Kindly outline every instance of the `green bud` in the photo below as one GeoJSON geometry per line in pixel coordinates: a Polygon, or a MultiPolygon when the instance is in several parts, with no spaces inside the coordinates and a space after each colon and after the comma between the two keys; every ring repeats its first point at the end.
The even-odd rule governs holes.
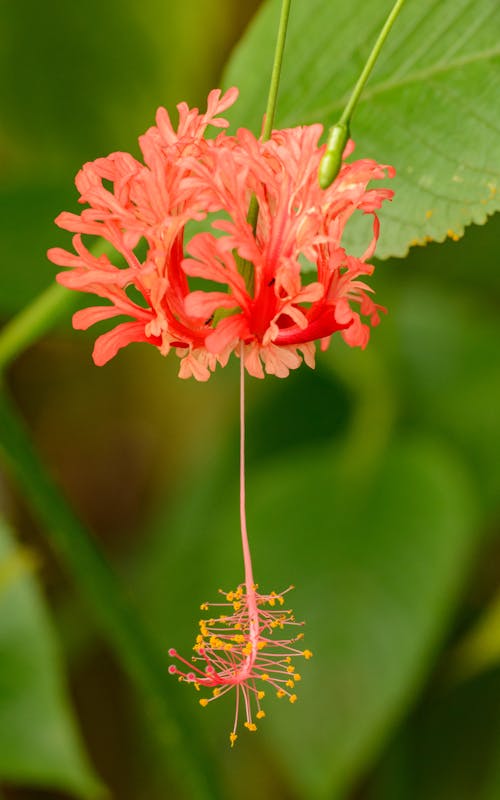
{"type": "Polygon", "coordinates": [[[339,122],[330,129],[328,138],[326,151],[322,158],[320,163],[318,176],[320,187],[324,189],[328,188],[337,176],[340,170],[342,162],[342,155],[349,136],[349,129],[347,125],[339,122]]]}

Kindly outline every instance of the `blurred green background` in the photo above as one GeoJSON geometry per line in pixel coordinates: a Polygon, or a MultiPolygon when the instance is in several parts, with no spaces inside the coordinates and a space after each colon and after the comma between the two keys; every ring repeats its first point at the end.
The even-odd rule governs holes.
{"type": "MultiPolygon", "coordinates": [[[[220,784],[220,797],[296,800],[494,800],[500,797],[500,370],[498,352],[500,324],[499,215],[483,226],[470,226],[461,240],[412,248],[407,258],[379,261],[372,284],[389,312],[364,353],[335,342],[312,372],[304,367],[285,380],[248,381],[248,516],[258,582],[267,590],[296,585],[292,604],[298,618],[307,620],[307,644],[316,656],[304,666],[299,702],[294,707],[268,702],[266,719],[256,735],[241,736],[235,749],[227,748],[234,706],[228,697],[202,711],[189,688],[176,685],[186,714],[199,729],[220,784]]],[[[176,380],[177,364],[140,345],[127,348],[104,369],[95,368],[90,357],[94,334],[73,333],[68,320],[16,360],[7,380],[41,454],[83,520],[89,525],[166,655],[169,646],[190,652],[201,603],[242,580],[237,521],[238,371],[235,363],[203,384],[176,380]]],[[[73,177],[83,162],[120,148],[137,153],[137,136],[152,122],[157,105],[203,104],[209,90],[220,83],[223,66],[259,3],[225,0],[143,1],[15,3],[1,3],[0,239],[2,252],[0,314],[5,322],[53,281],[54,268],[45,258],[46,248],[69,241],[52,223],[59,210],[76,208],[73,177]]],[[[174,781],[171,752],[160,748],[138,695],[34,517],[25,498],[5,472],[0,479],[0,671],[0,786],[3,800],[59,800],[100,797],[95,775],[114,800],[191,800],[174,781]]]]}

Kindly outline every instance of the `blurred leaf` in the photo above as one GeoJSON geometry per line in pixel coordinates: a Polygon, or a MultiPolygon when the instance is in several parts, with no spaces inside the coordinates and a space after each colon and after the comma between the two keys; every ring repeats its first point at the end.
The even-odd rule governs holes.
{"type": "Polygon", "coordinates": [[[387,356],[390,372],[399,382],[399,398],[407,424],[419,425],[446,438],[463,453],[474,474],[483,499],[486,513],[499,510],[500,460],[497,453],[500,436],[500,359],[498,351],[500,324],[498,309],[500,294],[497,278],[499,216],[483,229],[472,229],[462,241],[441,246],[431,245],[425,251],[417,250],[404,262],[389,262],[380,272],[381,287],[377,287],[382,301],[390,311],[377,333],[377,345],[387,356]],[[475,279],[474,266],[477,262],[482,264],[480,284],[475,279]],[[456,281],[450,277],[456,263],[458,273],[456,281]],[[497,234],[496,239],[486,235],[489,227],[497,234]],[[467,261],[469,272],[460,272],[467,261]]]}
{"type": "MultiPolygon", "coordinates": [[[[500,156],[500,114],[497,98],[498,33],[500,29],[500,7],[496,0],[424,0],[405,5],[390,35],[353,118],[352,135],[358,145],[356,155],[395,165],[398,175],[390,184],[396,193],[393,203],[382,211],[382,231],[377,253],[381,258],[404,255],[411,243],[462,235],[464,227],[472,222],[482,224],[500,205],[500,196],[497,192],[500,156]]],[[[277,128],[320,121],[328,126],[337,121],[392,3],[387,0],[354,0],[350,3],[298,0],[293,4],[278,105],[277,128]]],[[[233,56],[225,76],[225,85],[239,85],[242,95],[231,117],[237,124],[260,129],[273,51],[279,0],[272,0],[264,6],[233,56]]],[[[360,247],[361,228],[352,231],[353,243],[360,247]]]]}
{"type": "Polygon", "coordinates": [[[130,150],[138,155],[137,137],[153,122],[157,106],[166,105],[176,118],[175,105],[183,99],[194,105],[204,103],[209,90],[217,84],[220,70],[231,43],[259,0],[236,4],[231,0],[188,0],[182,3],[166,3],[162,0],[145,0],[139,5],[133,0],[87,0],[85,7],[62,0],[26,0],[22,4],[2,3],[0,62],[0,100],[2,115],[0,122],[0,227],[2,290],[0,297],[0,315],[9,315],[23,306],[54,281],[55,267],[45,257],[48,246],[70,246],[70,236],[56,228],[52,220],[63,210],[78,210],[74,176],[84,162],[117,150],[130,150]]]}
{"type": "MultiPolygon", "coordinates": [[[[67,791],[85,798],[100,797],[103,792],[85,757],[74,723],[70,706],[63,685],[62,669],[53,631],[39,591],[33,578],[25,575],[3,586],[0,599],[0,780],[67,791]]],[[[16,552],[13,540],[5,524],[0,523],[0,563],[5,564],[16,552]]]]}
{"type": "Polygon", "coordinates": [[[0,559],[0,595],[14,582],[23,575],[32,571],[36,563],[32,554],[25,548],[20,546],[15,548],[4,557],[0,559]]]}
{"type": "Polygon", "coordinates": [[[498,665],[500,661],[500,592],[490,603],[472,629],[467,632],[453,652],[451,657],[450,672],[452,679],[463,680],[498,665]]]}
{"type": "MultiPolygon", "coordinates": [[[[264,741],[299,796],[309,799],[337,796],[376,753],[393,724],[409,703],[430,661],[454,606],[474,536],[475,505],[469,481],[455,457],[433,442],[407,442],[390,448],[378,462],[375,473],[361,483],[346,478],[342,460],[324,446],[296,450],[252,470],[248,486],[249,521],[254,550],[257,579],[263,590],[284,589],[291,581],[299,587],[291,600],[298,619],[307,619],[306,643],[315,653],[314,660],[303,665],[299,701],[294,708],[270,700],[257,738],[242,737],[241,747],[253,749],[254,757],[238,765],[240,784],[253,781],[240,770],[254,770],[256,750],[264,741]]],[[[231,588],[242,579],[237,518],[237,484],[226,472],[218,487],[191,488],[176,521],[175,539],[170,546],[158,543],[143,579],[149,592],[148,609],[163,639],[180,647],[193,643],[198,602],[214,598],[217,587],[231,588]]],[[[223,744],[232,723],[232,701],[226,698],[202,713],[193,698],[193,711],[223,744]]],[[[252,796],[243,788],[241,798],[252,796]]]]}
{"type": "Polygon", "coordinates": [[[2,292],[0,296],[0,315],[7,317],[21,308],[50,285],[54,285],[56,269],[47,259],[46,252],[49,247],[58,245],[66,247],[70,246],[70,237],[56,228],[53,222],[63,204],[70,210],[76,211],[74,199],[75,191],[72,176],[68,176],[67,185],[50,185],[45,181],[0,186],[0,237],[2,244],[2,292]]]}
{"type": "Polygon", "coordinates": [[[181,4],[166,3],[161,0],[146,0],[139,6],[132,0],[87,0],[85,8],[62,0],[48,0],[42,5],[35,0],[26,0],[22,5],[4,2],[2,10],[2,48],[0,52],[0,98],[3,110],[0,139],[4,156],[1,168],[12,175],[14,170],[22,177],[53,176],[53,172],[66,168],[76,172],[82,162],[119,149],[137,147],[137,136],[152,122],[158,105],[174,105],[182,100],[194,102],[206,95],[215,82],[225,53],[229,47],[234,31],[251,11],[254,3],[250,1],[248,9],[240,9],[230,0],[216,0],[209,6],[201,0],[188,0],[181,4]]]}
{"type": "Polygon", "coordinates": [[[497,670],[446,692],[434,691],[399,733],[373,779],[371,789],[366,793],[367,800],[466,800],[497,800],[499,796],[500,714],[500,671],[497,670]]]}

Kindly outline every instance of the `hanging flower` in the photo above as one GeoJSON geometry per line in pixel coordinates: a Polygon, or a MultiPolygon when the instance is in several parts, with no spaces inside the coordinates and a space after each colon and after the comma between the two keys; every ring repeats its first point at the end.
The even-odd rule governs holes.
{"type": "MultiPolygon", "coordinates": [[[[232,351],[239,355],[242,343],[245,368],[254,377],[264,377],[264,372],[284,377],[304,361],[313,368],[316,339],[324,350],[337,330],[349,345],[365,347],[382,308],[374,302],[365,279],[374,271],[368,261],[374,253],[379,227],[376,213],[383,201],[392,197],[391,189],[367,189],[369,181],[394,175],[393,169],[367,159],[344,163],[335,182],[326,191],[320,188],[316,174],[324,148],[317,144],[323,130],[321,124],[274,131],[265,143],[243,128],[232,137],[222,130],[215,138],[205,139],[207,127],[226,128],[229,123],[220,116],[238,97],[234,87],[222,95],[219,89],[211,91],[204,115],[181,102],[176,132],[165,109],[159,108],[154,125],[139,140],[144,164],[127,153],[115,153],[85,164],[75,179],[82,203],[88,206],[79,215],[65,212],[56,219],[57,225],[76,234],[73,239],[74,253],[56,247],[47,254],[54,263],[69,268],[56,277],[66,287],[92,293],[110,302],[79,311],[73,317],[74,328],[85,329],[99,321],[121,316],[130,318],[98,338],[92,355],[96,364],[103,365],[130,342],[150,342],[165,356],[173,348],[181,360],[179,376],[207,380],[217,364],[225,365],[232,351]],[[373,239],[360,258],[347,254],[341,243],[345,225],[356,210],[373,215],[373,239]],[[96,255],[89,250],[81,235],[99,236],[109,243],[109,254],[96,255]],[[246,217],[253,196],[257,202],[258,216],[255,231],[246,217]],[[203,222],[205,229],[187,241],[186,226],[203,222]]],[[[351,141],[343,154],[346,159],[354,149],[351,141]]]]}
{"type": "Polygon", "coordinates": [[[236,693],[234,723],[229,738],[232,747],[236,741],[241,705],[245,715],[244,725],[250,732],[257,729],[256,721],[266,717],[261,705],[267,691],[274,691],[278,699],[287,698],[291,704],[296,702],[295,684],[301,680],[295,662],[298,657],[312,658],[312,651],[300,649],[296,644],[304,637],[301,631],[284,639],[282,632],[286,628],[300,627],[304,623],[297,623],[290,609],[283,609],[285,592],[279,593],[259,594],[255,585],[246,586],[242,584],[234,591],[220,593],[225,597],[223,602],[200,605],[204,612],[214,607],[220,609],[213,618],[199,620],[200,631],[193,649],[196,654],[190,662],[171,649],[168,654],[185,665],[183,670],[172,664],[168,672],[195,686],[197,690],[209,688],[213,690],[209,697],[203,696],[199,701],[203,707],[234,689],[236,693]]]}

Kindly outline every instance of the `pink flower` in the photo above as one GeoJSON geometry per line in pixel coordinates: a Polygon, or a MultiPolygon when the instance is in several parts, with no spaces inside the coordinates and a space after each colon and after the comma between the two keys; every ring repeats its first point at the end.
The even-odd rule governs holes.
{"type": "Polygon", "coordinates": [[[295,644],[303,638],[301,631],[289,638],[273,638],[276,631],[280,635],[286,627],[300,627],[303,623],[296,622],[291,610],[283,610],[285,592],[265,595],[259,594],[255,585],[247,587],[243,584],[234,591],[226,593],[221,591],[225,598],[225,602],[201,605],[201,609],[207,611],[213,606],[225,613],[217,612],[215,617],[199,620],[200,631],[193,649],[196,653],[191,662],[180,656],[175,649],[169,649],[169,655],[186,665],[183,670],[172,664],[169,669],[170,674],[179,675],[179,680],[193,684],[197,690],[210,687],[213,691],[210,697],[202,697],[199,702],[203,707],[235,688],[236,694],[236,705],[234,723],[229,738],[232,747],[236,741],[241,704],[244,709],[245,718],[244,726],[250,731],[256,731],[256,721],[266,717],[261,705],[267,689],[274,690],[278,698],[287,698],[292,703],[296,703],[295,684],[302,679],[294,663],[298,657],[312,658],[311,651],[297,648],[295,644]]]}
{"type": "MultiPolygon", "coordinates": [[[[386,188],[368,189],[368,181],[394,175],[393,169],[367,159],[344,163],[336,180],[327,190],[320,189],[316,173],[324,148],[317,144],[323,129],[320,124],[275,131],[265,143],[243,128],[232,137],[223,131],[210,140],[204,137],[208,125],[224,129],[228,124],[220,115],[237,99],[235,87],[222,95],[218,89],[209,93],[206,114],[180,103],[177,132],[165,109],[159,108],[154,125],[139,140],[144,164],[127,153],[116,153],[86,164],[75,178],[81,203],[89,205],[79,214],[61,213],[56,224],[75,233],[73,243],[76,253],[53,247],[47,255],[54,263],[70,268],[56,277],[66,287],[89,292],[109,301],[107,305],[85,309],[74,314],[73,327],[84,330],[98,321],[124,316],[130,318],[97,339],[93,355],[96,365],[105,364],[122,347],[134,341],[151,342],[165,355],[173,348],[181,360],[179,376],[207,380],[217,364],[225,365],[231,353],[243,351],[245,367],[254,376],[263,378],[264,372],[284,377],[303,361],[313,367],[316,339],[324,350],[337,330],[349,345],[366,347],[372,325],[378,324],[381,307],[372,300],[365,278],[374,271],[368,261],[374,253],[379,227],[376,212],[393,193],[386,188]],[[340,243],[346,223],[356,210],[373,215],[373,238],[362,257],[349,256],[340,243]],[[82,235],[97,235],[108,242],[110,255],[93,255],[82,239],[82,235]],[[252,195],[258,203],[258,218],[255,232],[247,218],[252,195]],[[205,220],[206,231],[196,233],[185,246],[187,223],[191,228],[205,220]],[[242,265],[250,263],[254,280],[245,282],[242,265]]],[[[343,156],[348,157],[354,148],[351,141],[343,156]]]]}

